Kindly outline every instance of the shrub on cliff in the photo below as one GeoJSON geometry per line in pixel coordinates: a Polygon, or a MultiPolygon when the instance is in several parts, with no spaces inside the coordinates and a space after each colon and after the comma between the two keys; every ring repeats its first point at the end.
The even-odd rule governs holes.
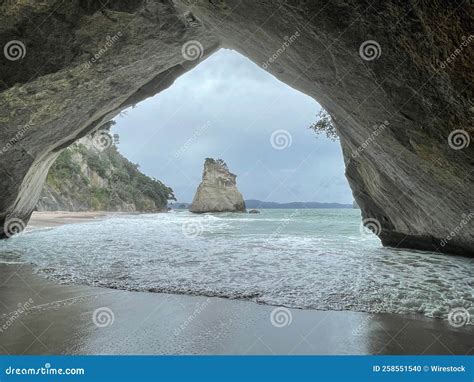
{"type": "Polygon", "coordinates": [[[331,117],[327,111],[321,108],[321,109],[317,115],[318,120],[308,127],[313,130],[317,135],[324,134],[331,140],[335,141],[339,138],[335,127],[331,117]]]}

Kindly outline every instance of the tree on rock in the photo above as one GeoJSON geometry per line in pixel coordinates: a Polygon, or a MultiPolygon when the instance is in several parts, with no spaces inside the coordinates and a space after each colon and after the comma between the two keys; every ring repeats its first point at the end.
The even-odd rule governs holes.
{"type": "Polygon", "coordinates": [[[339,138],[331,116],[327,111],[321,108],[317,115],[318,120],[308,127],[313,130],[317,135],[323,134],[324,133],[330,140],[335,141],[339,138]]]}

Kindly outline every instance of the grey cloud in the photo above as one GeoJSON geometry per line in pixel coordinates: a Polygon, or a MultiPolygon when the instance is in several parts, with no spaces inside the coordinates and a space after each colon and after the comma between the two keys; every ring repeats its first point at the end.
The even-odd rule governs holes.
{"type": "Polygon", "coordinates": [[[120,134],[119,150],[133,162],[139,163],[142,171],[161,180],[173,188],[179,201],[191,201],[201,176],[204,157],[222,157],[237,176],[238,185],[245,198],[251,198],[283,202],[293,201],[352,202],[352,195],[344,175],[344,168],[341,150],[338,142],[332,142],[323,137],[316,138],[313,132],[307,128],[314,119],[320,107],[313,99],[285,85],[246,58],[231,50],[221,50],[181,77],[167,90],[127,111],[126,116],[118,117],[114,132],[120,134]],[[291,133],[292,145],[283,150],[275,150],[270,143],[271,133],[281,128],[291,133]]]}

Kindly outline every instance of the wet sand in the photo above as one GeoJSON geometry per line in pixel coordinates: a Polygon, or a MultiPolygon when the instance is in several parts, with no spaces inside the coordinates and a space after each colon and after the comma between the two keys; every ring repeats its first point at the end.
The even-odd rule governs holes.
{"type": "Polygon", "coordinates": [[[28,223],[27,229],[39,229],[56,227],[61,225],[78,223],[96,220],[97,219],[102,219],[112,215],[121,214],[116,212],[100,212],[102,211],[85,212],[52,211],[40,211],[42,212],[34,211],[28,223]]]}
{"type": "Polygon", "coordinates": [[[60,285],[34,274],[28,264],[0,264],[0,354],[7,354],[474,354],[474,327],[453,328],[447,321],[430,319],[420,315],[400,315],[290,309],[291,319],[283,312],[275,322],[289,324],[280,328],[272,324],[271,314],[275,307],[256,304],[252,302],[215,298],[123,291],[82,286],[60,285]]]}

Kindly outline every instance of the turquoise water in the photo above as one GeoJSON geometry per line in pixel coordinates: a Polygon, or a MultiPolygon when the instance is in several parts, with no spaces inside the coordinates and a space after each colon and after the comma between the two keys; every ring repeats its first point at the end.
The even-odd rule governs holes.
{"type": "Polygon", "coordinates": [[[452,308],[464,307],[474,314],[474,286],[473,261],[466,258],[430,253],[383,248],[375,235],[360,229],[360,211],[349,209],[324,209],[286,210],[262,210],[262,214],[211,214],[197,215],[184,211],[166,214],[118,216],[99,221],[63,226],[47,230],[31,231],[0,243],[0,260],[7,262],[27,262],[33,264],[37,272],[59,282],[80,284],[139,291],[181,293],[253,300],[261,303],[308,309],[341,310],[400,313],[418,313],[436,317],[446,317],[452,308]]]}

